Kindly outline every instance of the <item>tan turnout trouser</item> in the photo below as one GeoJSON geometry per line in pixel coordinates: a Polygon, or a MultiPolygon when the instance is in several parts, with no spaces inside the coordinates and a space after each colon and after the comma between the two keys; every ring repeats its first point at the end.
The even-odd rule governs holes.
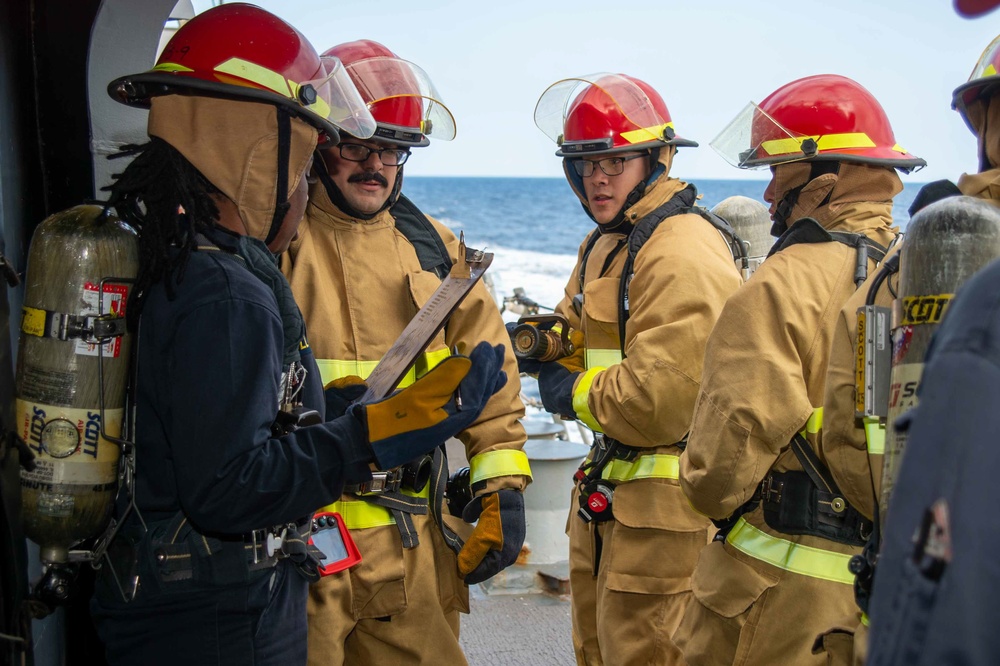
{"type": "Polygon", "coordinates": [[[420,542],[415,548],[403,549],[397,526],[391,525],[351,531],[362,557],[362,562],[350,570],[327,576],[311,586],[308,607],[308,666],[329,666],[379,664],[463,665],[467,663],[459,644],[459,612],[468,612],[468,589],[458,575],[455,554],[445,543],[434,520],[430,516],[413,515],[420,542]]]}

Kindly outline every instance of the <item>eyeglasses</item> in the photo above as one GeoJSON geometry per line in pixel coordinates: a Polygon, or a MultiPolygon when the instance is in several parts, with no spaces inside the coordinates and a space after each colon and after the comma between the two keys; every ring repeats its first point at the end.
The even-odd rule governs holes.
{"type": "Polygon", "coordinates": [[[584,178],[590,177],[594,172],[595,164],[598,165],[603,173],[608,176],[614,176],[622,174],[624,170],[624,162],[648,156],[643,153],[622,157],[611,157],[598,160],[576,159],[572,161],[573,168],[578,175],[584,178]]]}
{"type": "Polygon", "coordinates": [[[390,166],[402,166],[407,160],[410,155],[410,151],[403,149],[374,149],[360,144],[348,143],[340,143],[339,148],[341,157],[346,160],[359,163],[367,161],[371,154],[377,154],[383,165],[390,166]]]}

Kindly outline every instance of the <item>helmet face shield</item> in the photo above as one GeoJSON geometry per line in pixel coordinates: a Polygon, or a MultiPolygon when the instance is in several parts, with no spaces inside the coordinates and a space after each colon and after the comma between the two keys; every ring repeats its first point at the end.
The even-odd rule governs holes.
{"type": "Polygon", "coordinates": [[[1000,36],[997,36],[984,50],[980,57],[969,78],[969,82],[979,79],[991,76],[996,76],[998,72],[998,64],[1000,64],[1000,36]]]}
{"type": "Polygon", "coordinates": [[[400,58],[385,56],[377,56],[354,61],[348,64],[346,70],[356,85],[362,99],[366,101],[378,123],[391,127],[401,128],[437,139],[452,140],[456,134],[456,126],[454,118],[447,106],[441,101],[441,96],[427,74],[419,66],[400,58]]]}
{"type": "Polygon", "coordinates": [[[320,78],[304,82],[296,86],[292,83],[293,93],[303,107],[354,136],[360,138],[369,138],[375,133],[376,122],[340,60],[334,57],[325,57],[321,59],[326,74],[320,78]],[[315,95],[309,94],[307,86],[315,90],[315,95]]]}
{"type": "Polygon", "coordinates": [[[665,108],[660,112],[645,91],[632,79],[623,75],[606,73],[597,73],[579,77],[567,78],[553,84],[543,92],[536,105],[534,116],[536,126],[561,148],[560,153],[569,155],[582,153],[603,152],[618,149],[631,149],[654,141],[669,144],[674,136],[673,125],[665,108]]]}
{"type": "Polygon", "coordinates": [[[799,79],[780,87],[758,104],[750,103],[710,144],[726,160],[739,168],[753,168],[799,161],[840,161],[882,165],[908,171],[924,166],[924,160],[909,153],[897,143],[887,116],[875,97],[857,82],[839,75],[824,74],[799,79]]]}
{"type": "Polygon", "coordinates": [[[981,55],[974,68],[967,82],[958,87],[953,93],[952,107],[958,111],[974,134],[978,134],[981,128],[981,117],[983,112],[981,108],[976,108],[979,101],[997,91],[1000,83],[1000,36],[994,38],[981,55]]]}
{"type": "MultiPolygon", "coordinates": [[[[747,169],[763,168],[773,165],[805,159],[810,156],[803,151],[803,143],[811,137],[796,137],[755,103],[751,101],[709,144],[724,159],[736,168],[747,169]]],[[[815,149],[815,141],[811,146],[815,149]]]]}

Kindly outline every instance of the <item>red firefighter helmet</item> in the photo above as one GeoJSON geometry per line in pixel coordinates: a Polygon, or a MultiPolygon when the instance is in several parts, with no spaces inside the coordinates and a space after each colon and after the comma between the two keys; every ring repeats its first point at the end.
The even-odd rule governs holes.
{"type": "Polygon", "coordinates": [[[677,136],[669,111],[661,96],[644,81],[622,74],[600,73],[566,79],[553,83],[539,98],[534,115],[536,125],[559,146],[556,155],[567,157],[589,153],[619,152],[670,145],[681,146],[698,146],[696,142],[677,136]]]}
{"type": "Polygon", "coordinates": [[[992,11],[1000,4],[1000,0],[953,0],[954,7],[958,14],[966,18],[976,18],[992,11]]]}
{"type": "Polygon", "coordinates": [[[751,102],[710,144],[729,162],[740,168],[755,168],[801,160],[843,161],[890,166],[906,171],[927,165],[924,160],[909,153],[897,144],[889,121],[881,105],[863,86],[844,76],[825,74],[798,79],[777,89],[758,105],[751,102]]]}
{"type": "Polygon", "coordinates": [[[973,133],[978,133],[979,128],[975,127],[969,116],[969,105],[998,91],[1000,80],[1000,35],[989,44],[980,57],[967,82],[954,90],[953,94],[952,107],[959,112],[973,133]]]}
{"type": "Polygon", "coordinates": [[[377,123],[374,138],[385,140],[398,145],[427,146],[429,137],[446,140],[454,139],[456,132],[455,121],[427,74],[416,65],[400,58],[382,44],[371,40],[358,40],[335,46],[325,52],[322,56],[338,58],[343,64],[377,123]]]}
{"type": "Polygon", "coordinates": [[[152,70],[116,79],[108,85],[108,92],[113,98],[126,104],[147,107],[152,96],[182,93],[200,93],[282,106],[336,140],[339,127],[356,136],[369,137],[374,132],[375,124],[342,65],[334,59],[322,60],[308,40],[288,23],[260,8],[249,4],[234,3],[214,7],[186,22],[170,40],[152,70]]]}

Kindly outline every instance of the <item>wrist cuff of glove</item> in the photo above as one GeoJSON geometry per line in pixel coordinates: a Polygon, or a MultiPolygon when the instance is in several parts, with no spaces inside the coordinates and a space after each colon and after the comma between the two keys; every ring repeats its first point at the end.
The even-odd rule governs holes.
{"type": "Polygon", "coordinates": [[[379,469],[382,469],[374,448],[371,443],[367,420],[367,412],[364,404],[352,404],[347,411],[347,417],[351,419],[356,425],[360,434],[360,440],[363,444],[369,462],[374,462],[379,469]]]}
{"type": "MultiPolygon", "coordinates": [[[[367,430],[363,422],[349,413],[338,418],[313,427],[321,427],[327,430],[332,438],[332,445],[327,445],[323,442],[317,442],[315,449],[324,478],[339,478],[345,483],[359,483],[371,479],[370,464],[374,458],[368,442],[367,430]]],[[[341,491],[337,488],[334,499],[341,491]]]]}

